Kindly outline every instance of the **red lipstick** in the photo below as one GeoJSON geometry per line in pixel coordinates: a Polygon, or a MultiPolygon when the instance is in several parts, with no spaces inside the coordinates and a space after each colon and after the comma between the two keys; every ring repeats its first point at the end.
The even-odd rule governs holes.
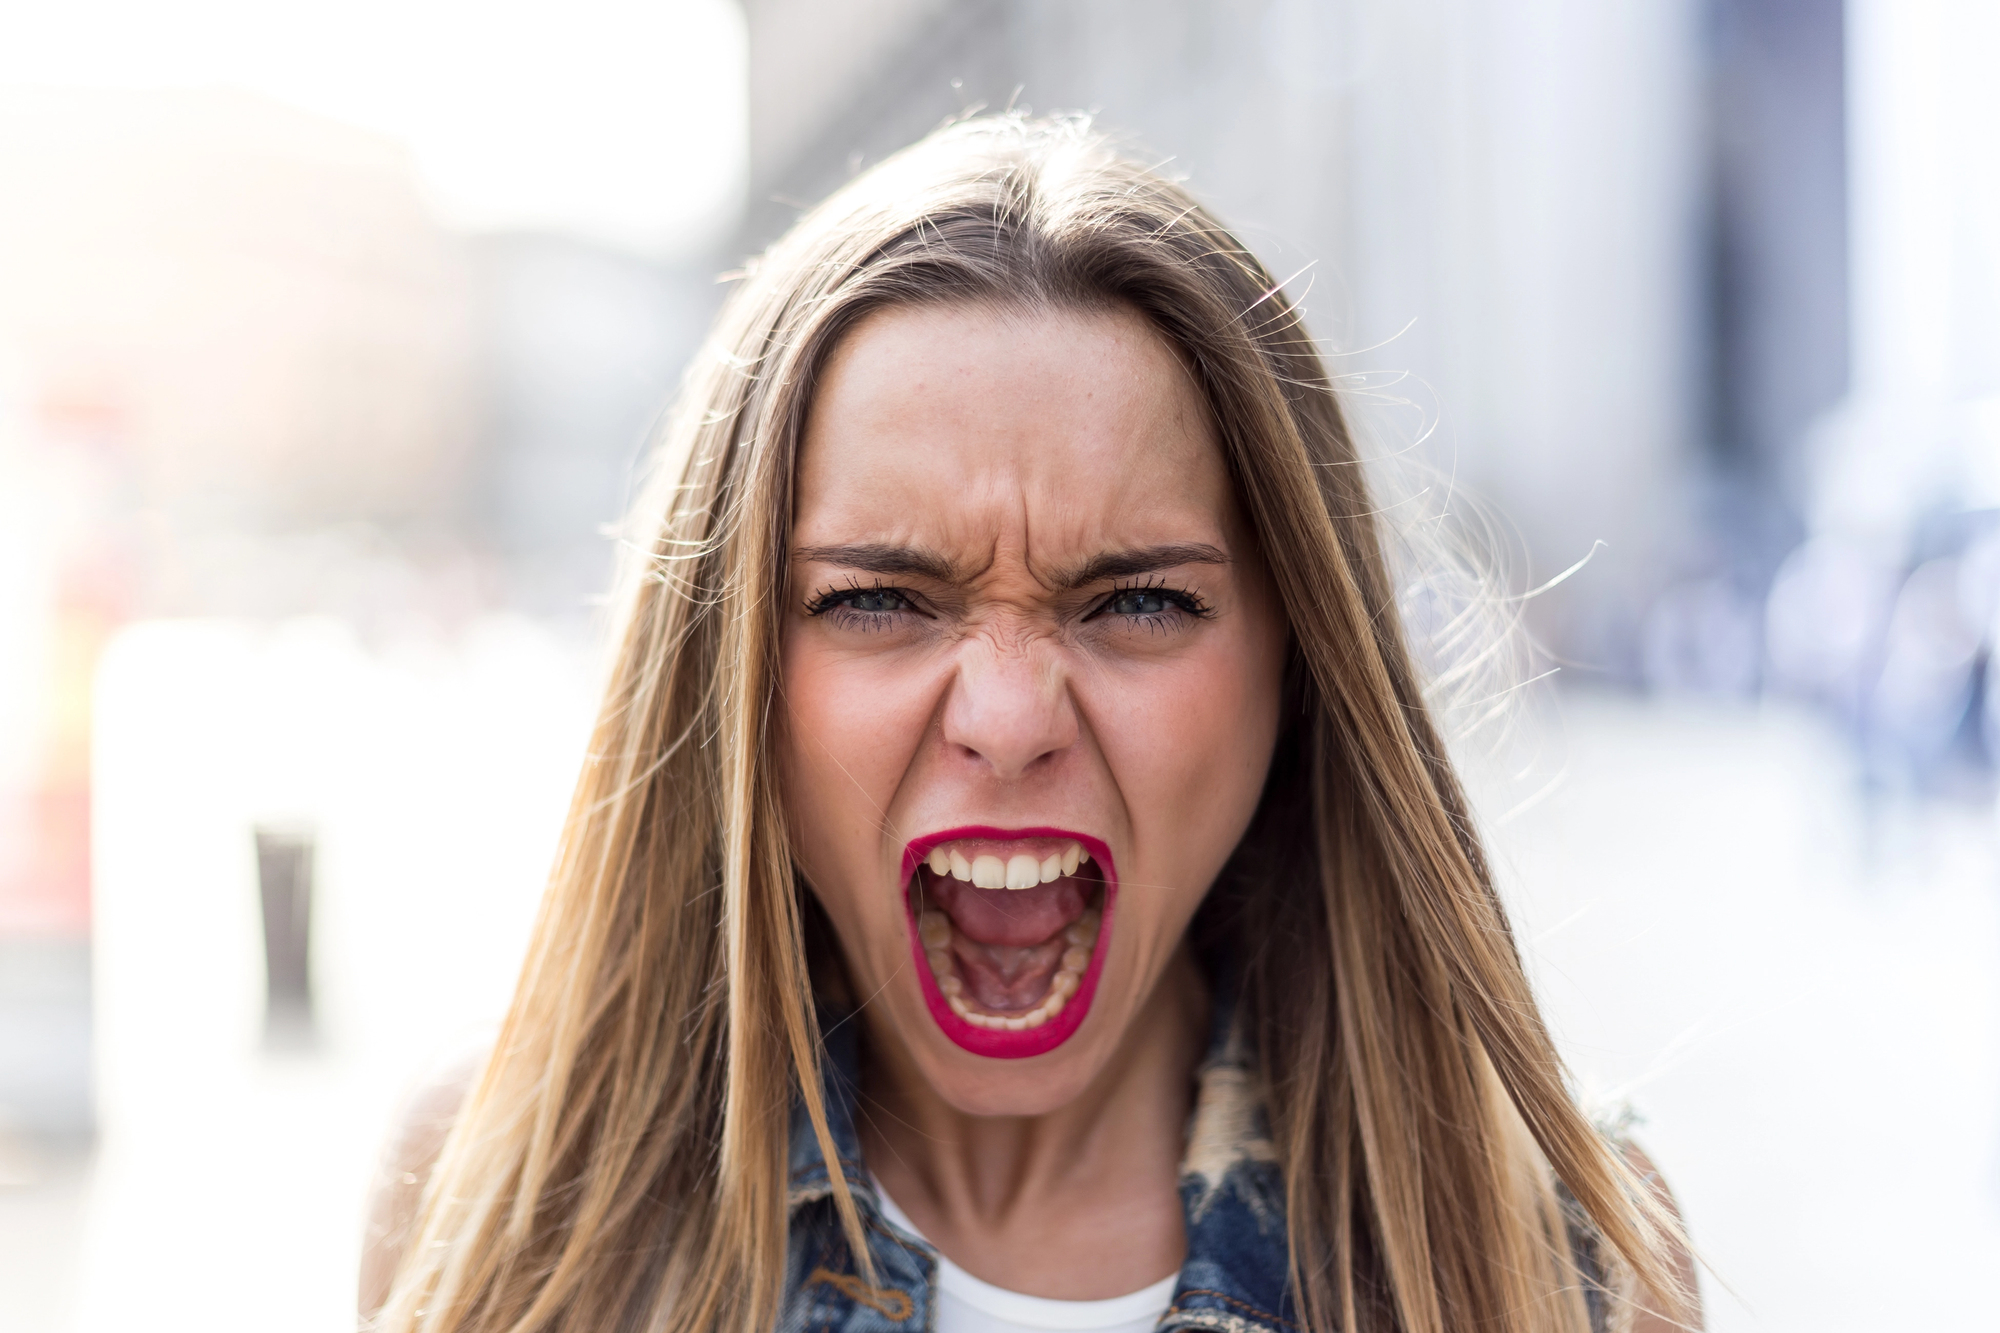
{"type": "Polygon", "coordinates": [[[908,931],[913,960],[928,1011],[945,1035],[962,1048],[988,1058],[1010,1059],[1027,1058],[1053,1050],[1077,1031],[1089,1013],[1107,953],[1117,894],[1117,876],[1110,850],[1101,838],[1053,827],[1005,829],[989,826],[966,826],[925,834],[907,843],[901,863],[908,931]],[[919,933],[913,881],[934,847],[962,841],[1009,842],[1032,840],[1069,841],[1080,845],[1095,866],[1102,885],[1099,926],[1087,965],[1065,1007],[1035,1027],[1018,1030],[999,1030],[974,1024],[953,1010],[933,972],[919,933]]]}

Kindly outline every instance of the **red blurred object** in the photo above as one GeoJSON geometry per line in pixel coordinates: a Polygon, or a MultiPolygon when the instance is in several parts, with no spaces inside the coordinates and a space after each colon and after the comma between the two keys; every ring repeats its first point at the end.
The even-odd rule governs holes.
{"type": "Polygon", "coordinates": [[[34,599],[45,609],[42,632],[26,640],[39,646],[38,694],[29,763],[0,794],[0,938],[84,938],[90,929],[91,872],[90,781],[92,694],[96,668],[103,649],[131,609],[136,578],[129,542],[122,540],[123,415],[115,395],[67,393],[45,397],[37,416],[34,475],[46,508],[45,595],[34,599]]]}

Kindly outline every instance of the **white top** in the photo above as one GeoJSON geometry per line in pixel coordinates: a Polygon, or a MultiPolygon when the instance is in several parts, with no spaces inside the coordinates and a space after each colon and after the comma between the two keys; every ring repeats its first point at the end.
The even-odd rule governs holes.
{"type": "MultiPolygon", "coordinates": [[[[1130,1294],[1109,1299],[1077,1301],[1048,1299],[1018,1293],[982,1281],[940,1254],[938,1288],[936,1294],[936,1333],[1151,1333],[1171,1304],[1178,1273],[1130,1294]]],[[[897,1227],[929,1243],[877,1181],[876,1188],[885,1214],[897,1227]]]]}

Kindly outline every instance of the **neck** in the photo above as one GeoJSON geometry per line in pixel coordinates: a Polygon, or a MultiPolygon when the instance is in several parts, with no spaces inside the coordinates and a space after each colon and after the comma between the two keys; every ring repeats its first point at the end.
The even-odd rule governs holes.
{"type": "Polygon", "coordinates": [[[1105,1068],[1070,1103],[1038,1116],[975,1116],[960,1111],[938,1095],[885,1026],[870,1028],[857,1126],[867,1164],[894,1199],[941,1252],[984,1280],[1027,1293],[1069,1300],[1123,1295],[1178,1269],[1184,1246],[1177,1184],[1196,1068],[1207,1036],[1208,990],[1186,946],[1181,946],[1105,1068]]]}

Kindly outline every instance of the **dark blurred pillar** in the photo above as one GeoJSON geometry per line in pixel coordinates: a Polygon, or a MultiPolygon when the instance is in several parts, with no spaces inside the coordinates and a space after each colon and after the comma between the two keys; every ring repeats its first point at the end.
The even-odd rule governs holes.
{"type": "Polygon", "coordinates": [[[313,1046],[316,1036],[310,960],[314,846],[313,836],[304,830],[259,828],[255,833],[267,972],[266,1046],[287,1049],[313,1046]]]}
{"type": "Polygon", "coordinates": [[[1844,395],[1849,375],[1849,273],[1844,10],[1841,0],[1711,0],[1711,88],[1714,202],[1712,244],[1712,445],[1723,512],[1711,516],[1714,531],[1734,535],[1738,568],[1760,587],[1802,531],[1805,442],[1809,428],[1844,395]]]}

